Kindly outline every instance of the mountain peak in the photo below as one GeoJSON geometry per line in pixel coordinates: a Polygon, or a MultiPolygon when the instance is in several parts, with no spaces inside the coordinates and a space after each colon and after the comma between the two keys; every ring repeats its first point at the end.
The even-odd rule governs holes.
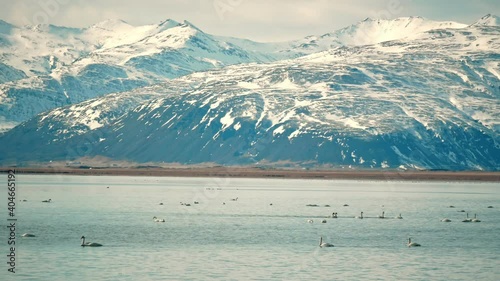
{"type": "Polygon", "coordinates": [[[203,33],[203,31],[190,22],[186,20],[184,20],[183,23],[185,26],[188,26],[198,31],[203,33]]]}
{"type": "Polygon", "coordinates": [[[490,14],[488,14],[484,16],[483,17],[473,24],[473,26],[479,26],[477,25],[484,26],[500,26],[500,17],[490,14]]]}
{"type": "Polygon", "coordinates": [[[180,25],[180,23],[174,20],[170,19],[166,19],[158,24],[158,27],[162,27],[161,28],[166,30],[167,29],[180,25]]]}
{"type": "Polygon", "coordinates": [[[111,31],[116,31],[122,29],[127,29],[132,27],[131,25],[123,20],[119,19],[108,19],[103,21],[102,21],[95,24],[90,27],[91,28],[96,28],[103,29],[111,31]]]}
{"type": "Polygon", "coordinates": [[[458,28],[466,27],[468,25],[447,21],[435,21],[418,16],[412,16],[408,17],[401,17],[393,19],[375,19],[367,18],[364,20],[352,25],[336,31],[332,35],[337,37],[340,43],[347,45],[365,45],[374,44],[386,41],[398,40],[404,38],[410,37],[420,33],[435,29],[458,28]]]}

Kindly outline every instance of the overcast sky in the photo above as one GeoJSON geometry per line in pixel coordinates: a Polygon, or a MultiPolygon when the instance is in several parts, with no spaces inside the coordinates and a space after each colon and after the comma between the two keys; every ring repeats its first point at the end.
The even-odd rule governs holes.
{"type": "Polygon", "coordinates": [[[435,20],[450,20],[470,24],[488,13],[500,15],[500,0],[320,0],[143,0],[137,1],[115,0],[0,0],[0,19],[18,25],[45,23],[75,27],[87,27],[95,23],[108,19],[121,19],[133,25],[153,24],[169,18],[179,21],[187,20],[206,32],[212,34],[240,37],[260,41],[278,41],[295,39],[314,34],[323,34],[355,23],[366,18],[395,18],[405,16],[421,16],[435,20]]]}

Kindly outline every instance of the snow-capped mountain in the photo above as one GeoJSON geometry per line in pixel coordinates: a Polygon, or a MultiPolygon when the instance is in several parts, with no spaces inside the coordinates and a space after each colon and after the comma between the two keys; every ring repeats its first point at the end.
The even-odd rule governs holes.
{"type": "Polygon", "coordinates": [[[229,65],[254,62],[262,63],[294,58],[341,46],[366,45],[416,36],[431,29],[460,28],[466,25],[450,22],[439,22],[417,17],[410,17],[391,20],[374,20],[368,19],[346,28],[319,36],[310,36],[297,41],[278,43],[260,43],[242,39],[209,35],[187,21],[180,23],[170,19],[156,24],[141,26],[133,26],[121,20],[107,20],[83,29],[54,26],[55,25],[18,27],[0,20],[0,126],[7,129],[39,113],[53,108],[76,103],[106,94],[126,91],[199,71],[223,67],[229,65]]]}
{"type": "Polygon", "coordinates": [[[495,15],[487,14],[475,23],[474,24],[474,25],[491,26],[500,26],[500,17],[499,17],[495,15]]]}
{"type": "Polygon", "coordinates": [[[158,24],[134,27],[121,20],[108,20],[83,29],[52,26],[17,27],[0,21],[0,118],[12,122],[21,122],[41,112],[57,107],[79,102],[109,93],[126,91],[195,72],[235,64],[250,62],[267,62],[277,60],[281,56],[257,51],[249,51],[211,35],[205,33],[187,21],[180,23],[169,19],[158,24]]]}
{"type": "Polygon", "coordinates": [[[44,113],[18,126],[0,137],[0,163],[25,163],[31,161],[65,160],[70,161],[83,157],[104,156],[115,159],[143,162],[217,163],[226,165],[276,163],[291,165],[319,167],[396,168],[500,170],[500,59],[500,27],[473,24],[469,26],[433,29],[401,39],[366,45],[337,47],[298,58],[258,64],[242,64],[196,73],[170,80],[152,87],[140,88],[130,92],[109,95],[44,113]]]}
{"type": "Polygon", "coordinates": [[[320,36],[309,36],[301,40],[294,42],[294,46],[306,52],[315,52],[329,49],[333,47],[344,46],[355,46],[368,45],[395,40],[399,40],[404,38],[411,39],[426,31],[438,29],[452,29],[463,28],[467,26],[466,24],[451,22],[434,21],[420,17],[403,17],[390,20],[378,19],[372,19],[368,18],[362,21],[331,33],[327,33],[320,36]]]}

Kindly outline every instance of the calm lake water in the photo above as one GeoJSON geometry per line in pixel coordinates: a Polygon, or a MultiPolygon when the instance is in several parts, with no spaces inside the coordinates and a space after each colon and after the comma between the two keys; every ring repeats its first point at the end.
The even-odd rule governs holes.
{"type": "MultiPolygon", "coordinates": [[[[15,277],[7,271],[7,254],[3,254],[1,280],[500,280],[500,189],[498,183],[462,183],[410,182],[199,178],[32,175],[17,174],[17,260],[15,277]],[[101,243],[105,246],[93,248],[80,246],[82,234],[88,241],[101,243]],[[480,223],[462,223],[467,213],[471,216],[478,215],[480,223]],[[408,237],[421,244],[418,249],[405,247],[408,237]],[[335,248],[318,247],[320,235],[335,248]],[[35,233],[35,238],[20,238],[21,233],[35,233]],[[326,218],[326,223],[320,222],[335,211],[340,218],[326,218]],[[164,223],[153,222],[153,216],[165,219],[164,223]],[[354,219],[363,210],[365,219],[354,219]],[[440,222],[444,217],[451,219],[450,223],[440,222]],[[383,210],[387,219],[378,219],[383,210]],[[400,213],[404,219],[394,219],[400,213]],[[40,202],[50,198],[52,203],[40,202]],[[307,204],[316,204],[320,207],[311,207],[307,204]],[[192,204],[187,207],[179,202],[192,204]]],[[[7,199],[0,201],[3,219],[0,234],[3,253],[8,253],[7,238],[7,199]]]]}

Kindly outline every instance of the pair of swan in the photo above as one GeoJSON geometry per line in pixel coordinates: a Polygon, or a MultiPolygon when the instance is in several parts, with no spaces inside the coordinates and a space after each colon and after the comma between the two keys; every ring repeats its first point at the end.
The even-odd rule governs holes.
{"type": "MultiPolygon", "coordinates": [[[[385,212],[383,211],[381,215],[380,215],[377,217],[383,219],[387,218],[385,216],[385,212]]],[[[363,211],[362,213],[361,211],[360,216],[356,216],[355,218],[361,219],[365,218],[363,216],[363,211]]],[[[400,213],[397,217],[394,218],[399,219],[403,219],[403,218],[400,213]]]]}
{"type": "MultiPolygon", "coordinates": [[[[334,247],[334,245],[326,242],[323,242],[323,239],[321,235],[319,245],[321,247],[334,247]]],[[[418,243],[414,242],[411,241],[411,236],[408,240],[407,246],[410,247],[419,247],[422,246],[418,243]]]]}
{"type": "MultiPolygon", "coordinates": [[[[477,214],[474,214],[474,218],[472,218],[472,219],[468,217],[468,212],[466,215],[466,218],[461,221],[464,222],[480,222],[482,221],[477,218],[477,214]]],[[[444,222],[451,222],[451,220],[447,218],[445,218],[440,221],[444,222]]]]}
{"type": "Polygon", "coordinates": [[[87,246],[92,247],[98,247],[103,245],[98,243],[92,242],[85,242],[85,236],[82,236],[81,239],[82,241],[81,246],[83,247],[87,246]]]}
{"type": "Polygon", "coordinates": [[[334,245],[329,243],[323,242],[322,235],[320,238],[319,246],[322,247],[334,247],[334,245]]]}
{"type": "Polygon", "coordinates": [[[164,219],[160,219],[155,216],[153,218],[154,223],[155,222],[165,222],[165,220],[164,219]]]}
{"type": "Polygon", "coordinates": [[[411,236],[409,239],[408,237],[408,241],[407,246],[410,247],[420,247],[421,245],[415,242],[412,242],[411,240],[411,236]]]}

